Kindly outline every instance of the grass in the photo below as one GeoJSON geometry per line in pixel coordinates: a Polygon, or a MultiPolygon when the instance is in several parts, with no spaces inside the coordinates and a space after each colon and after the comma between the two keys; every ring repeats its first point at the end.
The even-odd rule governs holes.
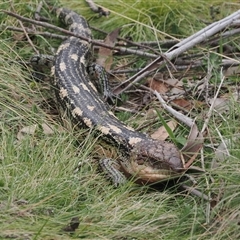
{"type": "MultiPolygon", "coordinates": [[[[17,60],[24,60],[33,54],[33,50],[25,39],[19,34],[2,31],[0,37],[0,137],[0,207],[1,211],[0,226],[0,239],[117,239],[121,240],[132,239],[238,239],[240,234],[240,173],[239,160],[240,156],[239,139],[234,139],[233,135],[239,132],[239,116],[240,110],[238,102],[232,98],[228,114],[223,115],[216,114],[212,116],[208,129],[208,138],[206,144],[210,142],[217,143],[221,142],[218,130],[224,139],[231,139],[230,157],[218,162],[216,169],[210,167],[214,154],[212,149],[205,147],[203,155],[205,160],[207,172],[198,177],[198,188],[206,193],[211,190],[215,195],[215,202],[210,210],[207,202],[197,197],[177,192],[175,188],[171,188],[157,191],[150,188],[137,186],[131,182],[116,189],[99,173],[96,161],[101,151],[105,154],[113,154],[114,150],[103,148],[101,143],[95,141],[91,133],[84,129],[77,129],[69,123],[68,119],[61,119],[57,111],[49,82],[36,82],[32,79],[30,69],[23,68],[17,60]],[[80,225],[73,234],[62,230],[73,217],[79,217],[80,225]],[[21,140],[17,139],[20,129],[34,125],[38,126],[33,134],[25,134],[21,140]],[[47,124],[53,129],[53,133],[45,134],[41,124],[47,124]],[[75,166],[82,163],[78,172],[74,173],[75,166]]],[[[21,14],[31,16],[36,7],[36,3],[15,1],[11,3],[15,10],[21,14]]],[[[39,50],[44,52],[51,52],[49,39],[35,38],[34,43],[39,50]]],[[[0,21],[9,25],[17,25],[17,21],[0,13],[0,21]]],[[[237,76],[228,80],[229,87],[238,84],[239,80],[237,76]]],[[[218,64],[215,68],[216,90],[219,82],[218,64]]],[[[126,11],[121,14],[135,18],[134,14],[126,11]]],[[[3,2],[0,7],[7,9],[10,2],[3,2]]],[[[204,115],[207,111],[206,107],[199,115],[204,115]]],[[[200,26],[191,25],[194,31],[200,26]]],[[[195,165],[201,165],[199,157],[195,165]]],[[[140,33],[135,39],[142,38],[140,33]]],[[[71,1],[70,5],[77,4],[71,1]]],[[[112,7],[111,3],[105,5],[112,7]]],[[[150,22],[144,22],[147,26],[150,22]]]]}
{"type": "Polygon", "coordinates": [[[186,37],[194,33],[197,29],[199,30],[204,27],[206,22],[211,22],[217,19],[221,19],[226,14],[232,12],[237,5],[237,1],[231,1],[231,3],[227,3],[221,0],[212,0],[207,3],[206,1],[202,0],[197,2],[189,0],[181,1],[181,4],[177,1],[156,0],[152,1],[137,0],[139,1],[131,0],[127,1],[119,0],[115,1],[99,0],[93,1],[111,12],[110,16],[107,19],[103,18],[99,18],[98,14],[93,14],[84,1],[79,2],[74,0],[70,2],[65,0],[61,0],[61,4],[67,4],[69,8],[76,9],[90,21],[91,25],[108,31],[108,32],[121,26],[121,32],[122,36],[131,38],[136,41],[164,40],[166,37],[174,39],[181,37],[186,37]]]}

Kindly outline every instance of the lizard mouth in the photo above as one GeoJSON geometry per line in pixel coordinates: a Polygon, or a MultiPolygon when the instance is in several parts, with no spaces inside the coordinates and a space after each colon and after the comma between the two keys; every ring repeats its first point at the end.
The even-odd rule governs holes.
{"type": "Polygon", "coordinates": [[[176,148],[173,144],[160,141],[146,139],[140,142],[135,145],[130,153],[129,161],[125,162],[122,160],[121,165],[126,175],[131,176],[135,178],[144,183],[152,183],[170,179],[182,175],[185,171],[183,162],[181,156],[180,152],[176,150],[176,148]]]}

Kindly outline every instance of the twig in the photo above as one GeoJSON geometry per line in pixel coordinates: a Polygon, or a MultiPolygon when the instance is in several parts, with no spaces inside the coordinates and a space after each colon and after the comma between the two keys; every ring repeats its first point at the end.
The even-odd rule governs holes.
{"type": "MultiPolygon", "coordinates": [[[[154,92],[161,104],[163,108],[173,115],[173,116],[186,125],[191,128],[191,130],[196,126],[193,119],[190,118],[175,110],[169,106],[168,106],[159,93],[155,90],[154,92]]],[[[209,201],[211,198],[210,194],[209,196],[208,196],[197,190],[184,184],[181,184],[180,186],[191,193],[192,194],[202,198],[205,200],[209,201]]],[[[190,158],[189,162],[186,164],[185,165],[186,169],[188,169],[192,163],[192,159],[194,160],[195,154],[191,160],[190,158]]],[[[189,140],[191,145],[191,137],[189,140]]],[[[196,151],[196,155],[197,153],[199,151],[196,151]]],[[[186,147],[189,145],[185,146],[186,147]]],[[[203,139],[202,140],[203,142],[203,139]]]]}
{"type": "MultiPolygon", "coordinates": [[[[35,31],[35,30],[25,27],[24,29],[16,27],[10,26],[5,26],[6,31],[7,30],[20,32],[24,32],[24,30],[29,34],[34,35],[40,35],[45,37],[58,39],[65,40],[69,37],[62,35],[56,34],[48,32],[35,31]]],[[[204,64],[202,61],[198,60],[194,61],[195,60],[185,60],[177,59],[174,63],[174,67],[178,70],[189,68],[190,63],[191,64],[190,69],[202,66],[204,64]]],[[[221,64],[219,65],[224,67],[237,66],[240,64],[238,60],[234,59],[223,59],[221,64]]],[[[133,73],[141,71],[144,68],[137,68],[135,69],[131,69],[113,70],[109,73],[114,74],[133,73]]],[[[196,54],[194,55],[189,55],[185,57],[187,58],[200,57],[203,55],[201,54],[196,54]]],[[[127,53],[131,53],[128,51],[128,47],[126,50],[123,50],[127,53]]],[[[143,48],[146,47],[140,44],[138,45],[143,48]]],[[[99,40],[94,40],[97,41],[102,42],[99,40]]],[[[150,50],[154,50],[151,47],[150,50]]],[[[100,44],[96,44],[94,45],[98,45],[100,44]]],[[[170,65],[167,67],[171,67],[170,65]]],[[[129,40],[124,39],[127,41],[129,40]]],[[[183,57],[182,57],[182,58],[186,59],[183,57]]],[[[144,44],[146,43],[141,43],[144,44]]]]}
{"type": "MultiPolygon", "coordinates": [[[[107,48],[109,48],[122,52],[120,53],[125,53],[141,56],[149,58],[155,58],[159,56],[159,55],[149,53],[138,50],[130,49],[126,47],[112,47],[108,46],[107,48]]],[[[98,44],[94,41],[91,42],[97,45],[101,45],[99,44],[98,44]]]]}
{"type": "Polygon", "coordinates": [[[29,22],[35,25],[37,25],[51,29],[56,30],[65,34],[72,36],[78,37],[83,40],[87,41],[91,43],[92,41],[92,39],[80,36],[62,28],[56,26],[48,23],[39,21],[24,17],[20,15],[9,11],[3,10],[0,11],[3,12],[10,16],[14,17],[24,22],[29,22]]]}
{"type": "MultiPolygon", "coordinates": [[[[210,221],[211,205],[211,201],[209,201],[206,205],[206,222],[208,225],[210,221]]],[[[206,175],[205,174],[206,189],[210,190],[209,191],[208,194],[208,198],[211,199],[211,193],[209,185],[209,181],[206,175]]],[[[201,161],[203,164],[204,160],[204,156],[203,147],[200,152],[201,154],[200,153],[201,157],[201,161]]],[[[204,168],[205,170],[205,167],[204,168]]]]}
{"type": "MultiPolygon", "coordinates": [[[[25,27],[25,31],[29,34],[34,35],[39,35],[44,36],[49,38],[53,38],[57,39],[66,40],[68,37],[64,35],[54,34],[55,33],[46,32],[36,31],[29,28],[25,27]]],[[[19,32],[24,32],[23,29],[16,27],[10,26],[6,26],[5,30],[6,29],[7,30],[19,32]]]]}
{"type": "MultiPolygon", "coordinates": [[[[221,68],[220,75],[221,77],[221,81],[218,88],[208,112],[206,115],[206,116],[201,132],[202,134],[206,129],[210,120],[212,113],[214,109],[214,105],[217,98],[220,90],[222,86],[223,82],[225,78],[223,75],[222,70],[221,68]]],[[[206,222],[209,223],[210,219],[210,202],[206,207],[206,222]]],[[[201,166],[203,170],[205,170],[205,166],[204,159],[203,150],[201,150],[201,166]]],[[[207,176],[205,179],[207,187],[208,190],[209,188],[209,182],[207,178],[207,176]]],[[[209,198],[211,194],[211,192],[210,191],[209,194],[209,198]]]]}
{"type": "Polygon", "coordinates": [[[159,46],[159,44],[162,48],[166,47],[164,48],[169,48],[180,42],[182,40],[177,40],[173,39],[175,40],[169,39],[171,40],[157,41],[152,41],[142,42],[138,42],[138,44],[146,46],[159,46]]]}
{"type": "MultiPolygon", "coordinates": [[[[125,47],[111,47],[100,42],[101,41],[96,40],[92,40],[92,43],[96,45],[103,46],[108,48],[117,50],[123,53],[132,54],[138,55],[146,57],[153,58],[157,57],[157,55],[152,54],[137,50],[133,50],[125,47]]],[[[31,29],[27,28],[25,28],[26,33],[28,33],[34,35],[39,35],[51,38],[54,38],[64,40],[68,38],[67,36],[46,32],[35,31],[31,29]]],[[[25,32],[20,28],[9,26],[7,26],[6,29],[12,31],[25,32]]],[[[77,36],[76,34],[75,36],[77,36]]]]}
{"type": "Polygon", "coordinates": [[[45,22],[38,21],[24,17],[12,12],[4,10],[1,11],[20,20],[25,22],[29,22],[33,24],[45,27],[51,29],[56,30],[70,36],[73,36],[81,39],[93,44],[107,48],[119,51],[123,53],[127,53],[141,56],[151,58],[155,58],[159,55],[147,53],[142,51],[129,49],[124,47],[113,47],[98,41],[94,40],[93,39],[84,37],[78,34],[74,34],[74,33],[67,30],[45,22]]]}
{"type": "Polygon", "coordinates": [[[202,128],[201,133],[204,133],[207,127],[211,117],[212,113],[214,109],[215,102],[219,93],[220,90],[222,86],[223,82],[225,78],[225,77],[222,72],[222,67],[220,72],[221,80],[221,81],[219,85],[216,93],[214,97],[211,105],[208,112],[207,112],[204,123],[202,128]]]}
{"type": "Polygon", "coordinates": [[[143,68],[136,68],[134,69],[119,69],[110,71],[110,74],[116,74],[114,75],[119,74],[134,73],[135,73],[141,70],[143,68]]]}
{"type": "Polygon", "coordinates": [[[25,28],[20,20],[19,23],[20,24],[25,35],[29,43],[32,47],[36,53],[38,55],[39,55],[39,51],[37,50],[29,37],[27,32],[26,32],[25,28]]]}
{"type": "Polygon", "coordinates": [[[42,10],[43,3],[41,0],[38,5],[34,15],[34,19],[40,21],[40,20],[43,21],[49,21],[49,19],[41,16],[40,14],[41,8],[42,10]]]}
{"type": "Polygon", "coordinates": [[[201,198],[207,201],[211,200],[211,198],[205,194],[192,187],[190,187],[185,184],[180,184],[180,188],[181,187],[187,191],[191,194],[201,198]]]}
{"type": "Polygon", "coordinates": [[[155,90],[154,93],[160,102],[163,108],[173,115],[175,118],[182,122],[186,125],[191,128],[193,126],[194,122],[192,119],[179,112],[175,110],[169,106],[168,106],[159,93],[155,90]]]}
{"type": "MultiPolygon", "coordinates": [[[[35,30],[25,27],[24,30],[21,28],[10,26],[5,26],[6,31],[7,30],[21,32],[25,32],[32,35],[40,35],[45,37],[58,39],[65,40],[69,37],[62,35],[56,34],[48,32],[35,31],[35,30]]],[[[174,61],[174,66],[177,70],[181,70],[189,68],[190,63],[191,64],[190,69],[196,68],[201,66],[205,63],[201,62],[203,61],[197,60],[196,61],[190,60],[191,61],[178,59],[175,63],[174,61]]],[[[223,59],[221,64],[219,65],[224,67],[237,66],[240,64],[238,60],[234,59],[223,59]]],[[[143,68],[138,68],[134,69],[113,70],[109,73],[114,74],[135,73],[143,70],[143,68]]],[[[132,52],[136,53],[136,50],[132,50],[128,48],[122,48],[122,52],[128,53],[132,53],[132,52]]],[[[187,58],[199,57],[203,56],[198,54],[196,55],[188,55],[187,58]]],[[[94,43],[96,41],[95,45],[99,45],[101,44],[97,44],[101,41],[95,39],[94,43]]],[[[149,55],[149,57],[152,57],[157,55],[149,55]]],[[[139,46],[144,47],[140,43],[139,46]]],[[[147,53],[143,53],[147,56],[148,56],[147,53]]],[[[170,64],[167,66],[171,68],[170,64]]],[[[151,47],[150,50],[154,50],[151,47]]],[[[125,39],[127,42],[129,41],[125,39]]],[[[137,55],[139,52],[138,50],[137,55]]],[[[142,54],[141,51],[140,54],[142,54]]],[[[141,43],[144,44],[146,43],[141,43]]]]}
{"type": "Polygon", "coordinates": [[[223,139],[223,137],[218,128],[216,127],[215,129],[221,141],[221,145],[222,144],[224,149],[224,153],[226,157],[229,156],[230,156],[230,154],[229,149],[228,151],[229,146],[227,146],[227,141],[223,139]]]}
{"type": "Polygon", "coordinates": [[[88,5],[89,5],[90,9],[94,12],[99,13],[100,16],[106,16],[110,15],[110,11],[107,10],[102,7],[97,6],[93,1],[94,0],[85,0],[88,5]]]}
{"type": "MultiPolygon", "coordinates": [[[[239,29],[232,29],[225,32],[221,33],[217,36],[213,38],[209,39],[204,39],[206,40],[202,42],[204,43],[202,44],[211,43],[214,41],[219,41],[221,39],[229,37],[234,35],[239,34],[240,30],[239,28],[238,28],[239,29]]],[[[175,45],[176,44],[182,40],[165,40],[167,41],[162,41],[158,42],[156,41],[144,42],[140,42],[137,44],[144,45],[152,46],[156,46],[160,45],[162,47],[171,47],[175,45]]],[[[238,27],[240,26],[240,21],[233,21],[229,26],[233,27],[238,26],[238,27]]]]}
{"type": "MultiPolygon", "coordinates": [[[[115,106],[114,109],[115,111],[119,111],[122,112],[122,111],[134,114],[139,113],[139,111],[130,109],[123,107],[119,107],[115,106]]],[[[139,115],[144,116],[146,115],[142,113],[142,114],[139,115]]]]}
{"type": "MultiPolygon", "coordinates": [[[[201,61],[198,60],[190,62],[191,61],[176,61],[174,64],[175,69],[177,70],[192,69],[203,66],[205,63],[201,61]]],[[[110,74],[118,74],[135,73],[140,71],[144,68],[132,68],[130,69],[124,69],[114,70],[110,71],[110,74]]],[[[231,60],[223,59],[221,64],[219,65],[225,68],[236,66],[238,66],[240,65],[239,61],[235,60],[236,59],[231,60]]],[[[191,88],[186,91],[188,92],[192,90],[190,89],[196,88],[196,85],[191,88]]],[[[171,66],[169,65],[167,66],[171,68],[171,66]]],[[[197,85],[200,85],[198,82],[197,85]]]]}
{"type": "Polygon", "coordinates": [[[150,74],[151,73],[155,71],[159,66],[159,62],[163,63],[162,64],[161,67],[163,67],[166,65],[165,58],[162,57],[164,56],[161,56],[157,58],[148,65],[145,67],[140,71],[130,78],[122,83],[112,91],[116,95],[120,94],[124,91],[130,87],[130,83],[131,85],[139,81],[150,74]]]}
{"type": "Polygon", "coordinates": [[[150,73],[158,68],[162,67],[167,64],[166,63],[166,59],[169,61],[173,59],[194,46],[204,41],[211,36],[222,30],[228,26],[235,20],[237,20],[240,16],[240,10],[236,12],[225,18],[210,25],[206,27],[175,45],[164,54],[163,54],[156,59],[140,71],[130,78],[122,83],[118,87],[114,89],[115,94],[119,94],[123,92],[131,82],[133,82],[136,78],[141,79],[146,76],[145,72],[148,71],[148,73],[150,73]]]}
{"type": "MultiPolygon", "coordinates": [[[[223,39],[234,35],[239,34],[240,30],[239,28],[237,29],[232,29],[223,33],[220,34],[220,35],[213,38],[208,41],[207,39],[204,43],[207,42],[207,43],[211,43],[215,41],[218,41],[223,39]]],[[[232,27],[232,24],[231,25],[232,27]]]]}
{"type": "MultiPolygon", "coordinates": [[[[143,44],[134,42],[125,38],[119,37],[116,38],[120,41],[123,41],[133,46],[137,46],[139,48],[143,49],[147,49],[158,55],[160,54],[159,51],[157,51],[151,47],[149,47],[146,43],[145,45],[143,44]]],[[[97,28],[91,26],[90,28],[94,30],[107,35],[108,33],[104,31],[97,28]]]]}
{"type": "Polygon", "coordinates": [[[40,1],[35,12],[34,18],[36,18],[34,19],[39,21],[40,19],[40,12],[42,8],[43,3],[44,2],[40,1]]]}

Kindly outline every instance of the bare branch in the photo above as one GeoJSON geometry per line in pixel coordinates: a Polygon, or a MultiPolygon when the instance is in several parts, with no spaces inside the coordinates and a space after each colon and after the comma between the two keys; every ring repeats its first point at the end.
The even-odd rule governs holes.
{"type": "Polygon", "coordinates": [[[24,22],[29,22],[33,24],[37,25],[51,29],[61,32],[67,35],[76,37],[86,41],[95,45],[101,46],[109,49],[113,49],[119,51],[123,53],[128,53],[137,55],[145,57],[154,58],[158,57],[158,55],[145,52],[137,50],[134,50],[123,47],[113,47],[98,41],[94,40],[90,38],[87,38],[69,31],[67,30],[48,23],[34,20],[29,18],[24,17],[12,12],[3,10],[1,11],[20,20],[24,22]]]}
{"type": "Polygon", "coordinates": [[[106,16],[110,15],[110,11],[108,11],[108,10],[98,6],[92,1],[94,0],[85,0],[86,2],[89,6],[93,12],[99,13],[100,16],[106,16]]]}
{"type": "Polygon", "coordinates": [[[164,54],[163,54],[157,58],[143,69],[127,80],[125,81],[116,88],[115,87],[114,92],[115,94],[119,94],[121,93],[129,87],[127,86],[137,78],[140,80],[141,79],[146,76],[146,72],[147,70],[148,74],[155,70],[159,68],[161,68],[166,65],[166,60],[170,61],[189,49],[204,41],[208,38],[220,31],[231,25],[234,21],[240,18],[240,10],[238,10],[238,11],[223,19],[219,21],[213,23],[187,38],[178,43],[171,48],[164,54]]]}

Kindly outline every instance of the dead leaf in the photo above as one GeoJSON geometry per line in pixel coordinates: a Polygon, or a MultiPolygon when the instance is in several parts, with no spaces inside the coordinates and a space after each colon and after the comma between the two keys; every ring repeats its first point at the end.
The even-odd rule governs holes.
{"type": "Polygon", "coordinates": [[[20,130],[17,135],[17,139],[20,141],[24,139],[26,135],[34,135],[35,132],[37,128],[37,124],[35,124],[33,125],[24,127],[21,129],[20,130]]]}
{"type": "MultiPolygon", "coordinates": [[[[159,129],[152,134],[151,135],[152,138],[158,140],[164,140],[162,141],[166,140],[167,137],[168,139],[169,135],[164,126],[161,126],[159,129]]],[[[167,123],[167,124],[172,131],[174,131],[174,130],[177,126],[177,122],[173,120],[172,120],[167,123]]]]}
{"type": "Polygon", "coordinates": [[[192,106],[191,102],[182,98],[178,99],[173,100],[174,103],[184,109],[190,110],[192,107],[192,106]]]}
{"type": "Polygon", "coordinates": [[[210,105],[214,104],[213,105],[213,107],[218,113],[222,113],[225,112],[229,110],[229,105],[230,103],[228,99],[222,98],[217,98],[215,99],[213,98],[209,100],[210,105]]]}
{"type": "MultiPolygon", "coordinates": [[[[99,50],[98,56],[99,56],[96,62],[100,65],[104,67],[107,70],[105,71],[109,71],[111,67],[113,59],[112,58],[112,50],[108,48],[100,47],[99,50]]],[[[109,46],[115,46],[115,44],[117,40],[119,33],[120,29],[118,28],[108,34],[104,41],[104,44],[106,44],[109,46]]]]}
{"type": "Polygon", "coordinates": [[[234,66],[227,68],[224,72],[224,76],[227,77],[231,76],[235,76],[240,73],[240,71],[239,66],[234,66]]]}
{"type": "Polygon", "coordinates": [[[183,148],[181,150],[185,163],[186,163],[184,167],[187,169],[188,168],[189,168],[194,161],[197,156],[199,152],[202,147],[204,139],[202,133],[200,132],[199,131],[196,124],[194,123],[191,128],[189,136],[187,141],[183,148]]]}
{"type": "MultiPolygon", "coordinates": [[[[36,130],[40,127],[36,124],[28,126],[21,128],[23,129],[20,129],[17,135],[17,139],[20,141],[24,139],[25,137],[30,135],[34,135],[36,131],[36,130]]],[[[54,132],[52,127],[44,123],[40,125],[42,126],[41,127],[44,134],[47,135],[53,134],[54,132]]]]}
{"type": "Polygon", "coordinates": [[[217,148],[215,152],[215,156],[212,161],[212,168],[217,168],[220,162],[224,161],[226,158],[230,156],[229,149],[231,149],[234,145],[237,140],[239,140],[240,136],[240,134],[234,134],[231,139],[223,139],[222,141],[217,148]]]}
{"type": "Polygon", "coordinates": [[[223,113],[229,111],[229,109],[231,105],[231,100],[237,101],[239,97],[239,94],[237,89],[233,89],[233,92],[228,93],[223,95],[219,98],[213,99],[215,98],[213,98],[209,100],[209,104],[211,105],[213,104],[214,109],[219,113],[223,113]]]}
{"type": "Polygon", "coordinates": [[[50,135],[54,133],[53,129],[48,125],[44,123],[41,125],[43,129],[43,133],[46,135],[50,135]]]}
{"type": "Polygon", "coordinates": [[[219,145],[215,152],[215,157],[214,157],[212,162],[212,166],[211,166],[213,169],[218,167],[219,163],[220,162],[227,158],[228,156],[229,158],[229,149],[228,149],[231,144],[231,143],[230,139],[226,139],[228,140],[223,140],[223,142],[219,144],[219,145]]]}
{"type": "Polygon", "coordinates": [[[179,84],[182,82],[177,79],[173,78],[166,78],[168,79],[164,79],[164,82],[168,85],[174,87],[176,86],[181,87],[182,85],[183,84],[179,84]]]}
{"type": "Polygon", "coordinates": [[[155,109],[151,108],[147,110],[145,116],[146,119],[150,119],[154,117],[157,117],[157,111],[155,109]]]}
{"type": "Polygon", "coordinates": [[[23,33],[14,33],[13,35],[13,39],[17,41],[25,41],[26,39],[26,35],[23,33]]]}
{"type": "Polygon", "coordinates": [[[149,78],[147,82],[147,84],[152,90],[156,90],[158,92],[162,94],[166,93],[168,90],[168,88],[164,82],[158,80],[152,79],[154,78],[149,78]]]}
{"type": "Polygon", "coordinates": [[[61,230],[68,232],[73,232],[78,228],[80,223],[79,218],[80,217],[73,217],[68,225],[61,230]]]}

